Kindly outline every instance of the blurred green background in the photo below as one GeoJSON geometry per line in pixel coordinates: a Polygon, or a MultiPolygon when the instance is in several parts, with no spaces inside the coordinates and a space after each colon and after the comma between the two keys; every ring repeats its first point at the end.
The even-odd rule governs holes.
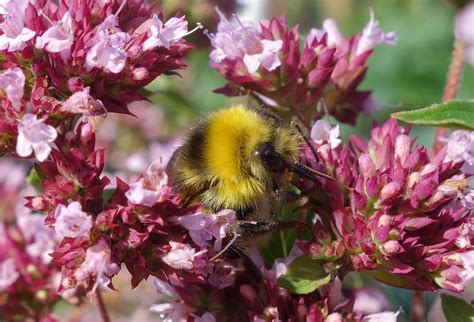
{"type": "MultiPolygon", "coordinates": [[[[369,70],[361,88],[373,90],[381,105],[381,110],[370,117],[359,117],[356,128],[349,126],[342,126],[342,135],[345,139],[352,134],[357,134],[367,138],[372,119],[382,123],[392,112],[423,107],[440,101],[451,54],[454,38],[452,29],[455,11],[449,0],[291,0],[270,0],[265,2],[263,18],[286,13],[290,26],[300,24],[300,33],[304,36],[311,27],[320,28],[324,19],[329,17],[335,19],[343,33],[350,36],[362,31],[369,19],[369,7],[373,8],[381,27],[386,31],[397,31],[399,40],[396,46],[381,45],[377,47],[368,61],[369,70]]],[[[183,129],[187,128],[190,122],[204,113],[229,105],[234,100],[212,92],[216,88],[225,84],[225,80],[214,70],[208,67],[209,46],[204,42],[189,54],[188,59],[189,68],[181,73],[182,78],[172,77],[162,77],[150,86],[150,90],[156,92],[152,97],[153,102],[165,110],[168,123],[183,129]]],[[[195,12],[209,14],[214,4],[229,6],[231,1],[189,1],[163,0],[162,5],[168,15],[181,8],[190,21],[206,21],[195,12]]],[[[460,98],[474,98],[474,67],[466,65],[462,84],[459,95],[460,98]]],[[[412,134],[419,137],[419,143],[430,146],[434,136],[434,129],[425,127],[415,127],[412,134]]],[[[205,25],[213,33],[215,27],[205,25]]]]}

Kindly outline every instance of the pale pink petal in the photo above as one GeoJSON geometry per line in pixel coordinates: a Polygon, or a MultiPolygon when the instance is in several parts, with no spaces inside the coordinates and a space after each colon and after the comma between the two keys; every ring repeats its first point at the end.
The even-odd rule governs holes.
{"type": "Polygon", "coordinates": [[[246,54],[243,59],[245,65],[249,73],[255,73],[258,69],[260,65],[260,54],[258,54],[250,55],[246,54]]]}

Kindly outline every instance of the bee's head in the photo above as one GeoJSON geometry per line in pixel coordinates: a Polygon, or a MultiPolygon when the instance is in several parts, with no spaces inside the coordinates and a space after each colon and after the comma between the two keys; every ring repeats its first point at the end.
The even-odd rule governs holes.
{"type": "Polygon", "coordinates": [[[240,196],[238,201],[257,196],[263,196],[274,183],[278,183],[286,169],[298,159],[299,137],[277,117],[271,114],[254,110],[241,106],[235,106],[213,114],[205,123],[201,141],[204,142],[203,157],[206,167],[208,180],[215,184],[219,181],[219,189],[225,190],[229,196],[240,196]]]}

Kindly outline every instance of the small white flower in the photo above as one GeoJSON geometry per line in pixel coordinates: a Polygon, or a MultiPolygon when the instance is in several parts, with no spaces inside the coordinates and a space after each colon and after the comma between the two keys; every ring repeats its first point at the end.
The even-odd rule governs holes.
{"type": "Polygon", "coordinates": [[[58,205],[56,209],[54,214],[56,221],[54,224],[54,228],[57,234],[62,238],[67,237],[74,238],[88,235],[93,225],[92,218],[86,213],[82,211],[82,205],[78,202],[71,202],[67,207],[63,205],[58,205]]]}
{"type": "Polygon", "coordinates": [[[460,257],[463,264],[463,271],[461,275],[463,279],[463,284],[466,285],[474,278],[474,251],[469,251],[464,253],[460,254],[460,257]]]}
{"type": "Polygon", "coordinates": [[[200,317],[195,318],[194,322],[216,322],[216,317],[215,319],[214,315],[209,312],[206,312],[200,317]]]}
{"type": "Polygon", "coordinates": [[[341,45],[343,38],[341,33],[338,27],[336,22],[332,19],[325,19],[323,22],[323,29],[312,28],[308,34],[306,42],[310,45],[314,39],[319,40],[327,33],[327,47],[336,47],[341,45]]]}
{"type": "Polygon", "coordinates": [[[83,114],[84,116],[93,115],[94,112],[97,112],[105,109],[101,101],[95,99],[89,94],[91,88],[87,87],[82,90],[74,93],[61,105],[60,109],[66,112],[78,114],[83,114]]]}
{"type": "Polygon", "coordinates": [[[178,243],[179,242],[170,241],[169,244],[171,247],[170,251],[162,257],[162,260],[171,267],[177,269],[182,269],[191,270],[193,267],[194,257],[200,255],[200,253],[196,253],[196,250],[188,244],[178,243]]]}
{"type": "Polygon", "coordinates": [[[161,189],[166,186],[168,182],[168,177],[163,171],[159,171],[155,175],[153,171],[147,171],[144,178],[142,178],[135,182],[129,184],[129,190],[124,194],[127,198],[132,204],[139,205],[143,205],[151,207],[160,199],[161,195],[161,189]]]}
{"type": "Polygon", "coordinates": [[[130,40],[128,33],[122,31],[118,26],[118,19],[114,14],[106,18],[103,23],[96,27],[96,35],[91,40],[94,45],[90,49],[86,56],[86,60],[84,65],[87,71],[91,70],[93,68],[102,68],[107,72],[116,73],[120,73],[125,66],[127,58],[127,53],[124,47],[130,40]]]}
{"type": "Polygon", "coordinates": [[[358,43],[356,51],[356,56],[357,56],[369,50],[374,48],[378,45],[382,43],[392,45],[396,44],[397,40],[397,34],[394,32],[383,33],[385,32],[378,26],[378,22],[379,21],[375,20],[374,13],[372,9],[370,9],[370,18],[369,22],[363,31],[358,43]]]}
{"type": "Polygon", "coordinates": [[[184,20],[185,16],[171,18],[164,24],[158,16],[155,13],[152,18],[151,25],[149,31],[149,38],[145,40],[142,46],[142,50],[149,50],[159,46],[162,46],[169,49],[171,44],[181,39],[188,34],[188,23],[184,20]]]}
{"type": "Polygon", "coordinates": [[[330,123],[325,120],[321,119],[321,120],[316,121],[311,130],[311,138],[314,142],[318,144],[322,144],[325,142],[329,143],[332,149],[336,148],[341,144],[340,133],[339,124],[334,127],[331,126],[330,123]]]}
{"type": "Polygon", "coordinates": [[[195,310],[184,303],[183,301],[171,285],[165,282],[155,278],[155,286],[158,294],[160,295],[158,300],[163,302],[159,304],[155,304],[150,307],[150,311],[157,313],[163,322],[185,322],[191,313],[192,314],[195,310]]]}
{"type": "Polygon", "coordinates": [[[384,312],[373,314],[366,316],[362,319],[362,322],[397,322],[397,316],[399,315],[400,311],[396,311],[398,312],[384,312]]]}
{"type": "Polygon", "coordinates": [[[1,262],[0,263],[0,291],[4,290],[10,286],[18,279],[20,275],[18,271],[17,267],[13,258],[7,258],[1,262]]]}
{"type": "Polygon", "coordinates": [[[49,125],[45,124],[43,120],[38,120],[35,114],[28,113],[23,116],[21,121],[18,126],[18,136],[16,148],[16,153],[22,157],[27,157],[34,151],[36,159],[41,162],[45,160],[50,155],[52,145],[57,136],[57,133],[55,128],[49,125]]]}
{"type": "Polygon", "coordinates": [[[447,146],[447,150],[445,160],[446,161],[460,162],[464,161],[463,167],[461,169],[462,172],[466,174],[474,174],[474,132],[467,131],[463,130],[457,130],[452,133],[448,139],[447,146]]]}
{"type": "MultiPolygon", "coordinates": [[[[30,210],[25,212],[17,212],[17,223],[27,243],[26,250],[27,254],[33,257],[40,258],[43,263],[47,264],[51,262],[52,258],[49,254],[54,251],[57,241],[55,232],[52,228],[45,225],[44,220],[45,216],[40,214],[30,213],[30,210]]],[[[22,203],[20,207],[23,207],[22,203]]]]}
{"type": "Polygon", "coordinates": [[[72,18],[70,12],[66,12],[60,21],[55,25],[51,27],[47,30],[40,36],[36,37],[36,48],[40,49],[45,48],[48,52],[55,53],[60,53],[61,57],[65,61],[70,58],[71,48],[73,41],[72,18]]]}
{"type": "Polygon", "coordinates": [[[24,93],[25,76],[21,68],[17,67],[8,69],[0,75],[0,88],[4,90],[8,99],[12,104],[15,109],[19,110],[24,93]]]}
{"type": "Polygon", "coordinates": [[[110,277],[116,274],[120,271],[120,267],[111,261],[111,250],[106,241],[102,238],[94,245],[86,250],[85,260],[74,274],[74,276],[79,282],[85,281],[92,277],[96,280],[90,294],[94,293],[97,287],[107,287],[110,282],[110,277]]]}
{"type": "Polygon", "coordinates": [[[261,65],[264,68],[270,72],[275,69],[282,64],[278,57],[278,53],[281,49],[283,45],[283,40],[264,40],[259,41],[261,42],[261,52],[253,54],[244,54],[243,60],[247,68],[250,73],[255,73],[261,65]]]}
{"type": "Polygon", "coordinates": [[[467,5],[456,15],[455,24],[455,34],[457,38],[461,38],[465,43],[466,46],[465,51],[465,59],[469,64],[474,65],[474,30],[473,26],[474,20],[474,3],[472,2],[467,5]]]}
{"type": "Polygon", "coordinates": [[[26,8],[28,5],[28,0],[7,0],[0,8],[0,15],[4,16],[3,22],[0,25],[0,29],[4,32],[0,37],[0,50],[8,49],[9,52],[20,50],[26,47],[26,42],[33,38],[35,36],[35,32],[29,29],[24,26],[24,16],[26,8]]]}

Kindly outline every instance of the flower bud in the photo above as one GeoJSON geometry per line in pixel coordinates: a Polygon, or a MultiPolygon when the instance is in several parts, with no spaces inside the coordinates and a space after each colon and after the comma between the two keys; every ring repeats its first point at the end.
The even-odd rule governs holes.
{"type": "Polygon", "coordinates": [[[358,159],[361,173],[365,178],[368,178],[374,176],[376,171],[374,162],[372,160],[368,154],[365,153],[360,155],[358,159]]]}
{"type": "Polygon", "coordinates": [[[382,202],[387,203],[398,197],[401,191],[402,187],[399,183],[395,182],[391,182],[389,183],[383,187],[380,193],[380,198],[382,202]]]}
{"type": "Polygon", "coordinates": [[[385,242],[382,247],[382,250],[385,255],[393,255],[399,253],[402,249],[401,245],[396,241],[392,240],[388,240],[390,241],[385,242]]]}
{"type": "Polygon", "coordinates": [[[324,321],[325,322],[342,322],[343,320],[343,316],[339,313],[335,312],[337,313],[332,313],[325,318],[324,321]]]}
{"type": "Polygon", "coordinates": [[[132,72],[132,79],[135,81],[141,81],[147,78],[149,74],[147,69],[143,67],[137,67],[139,68],[135,68],[132,72]]]}
{"type": "Polygon", "coordinates": [[[405,165],[405,161],[410,154],[411,141],[409,137],[408,136],[404,134],[399,134],[401,135],[398,135],[395,141],[395,151],[394,149],[395,156],[400,158],[402,165],[405,165]]]}

